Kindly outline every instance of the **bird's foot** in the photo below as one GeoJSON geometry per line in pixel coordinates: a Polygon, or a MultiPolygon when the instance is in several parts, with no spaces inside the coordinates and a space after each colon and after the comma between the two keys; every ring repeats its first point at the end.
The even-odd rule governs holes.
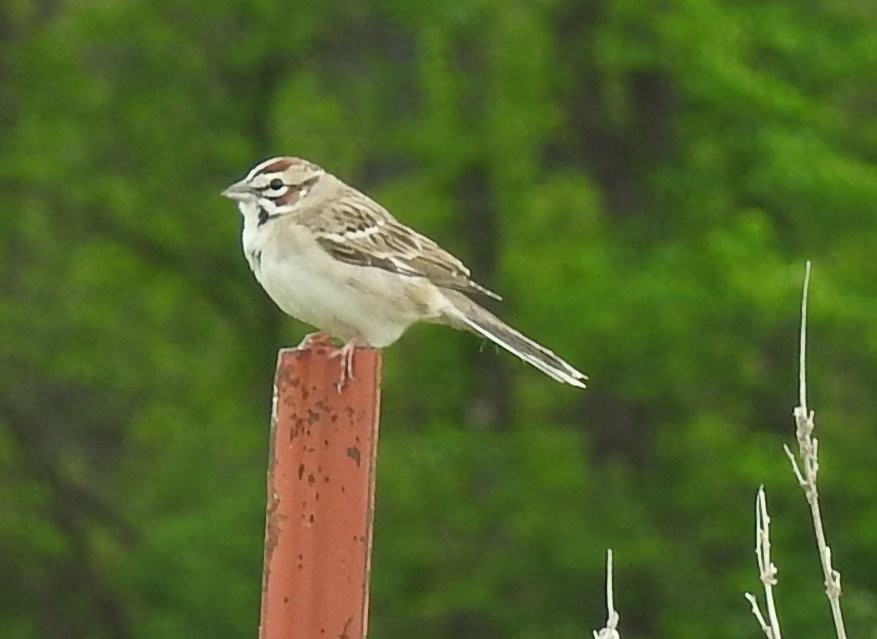
{"type": "Polygon", "coordinates": [[[355,350],[358,346],[362,345],[360,338],[354,336],[333,352],[329,357],[339,357],[341,360],[340,364],[341,372],[339,380],[336,384],[336,388],[340,394],[348,381],[354,379],[353,372],[353,362],[355,350]]]}
{"type": "Polygon", "coordinates": [[[319,346],[324,346],[334,348],[334,346],[331,341],[332,337],[331,334],[325,331],[319,331],[306,335],[296,348],[301,349],[308,349],[319,346]]]}

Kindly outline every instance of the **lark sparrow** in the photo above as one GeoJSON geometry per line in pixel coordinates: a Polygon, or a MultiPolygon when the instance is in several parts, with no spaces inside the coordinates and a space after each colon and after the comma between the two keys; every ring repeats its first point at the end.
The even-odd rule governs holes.
{"type": "Polygon", "coordinates": [[[431,240],[400,223],[381,205],[313,163],[294,157],[277,157],[258,164],[246,177],[223,190],[222,195],[236,201],[243,218],[242,242],[244,254],[254,275],[274,302],[287,314],[321,329],[310,341],[333,336],[347,341],[336,353],[344,358],[341,385],[351,373],[353,349],[359,344],[380,348],[393,344],[413,322],[424,321],[465,329],[492,341],[559,382],[584,388],[586,376],[554,354],[510,327],[470,298],[477,296],[502,298],[471,280],[469,268],[431,240]]]}

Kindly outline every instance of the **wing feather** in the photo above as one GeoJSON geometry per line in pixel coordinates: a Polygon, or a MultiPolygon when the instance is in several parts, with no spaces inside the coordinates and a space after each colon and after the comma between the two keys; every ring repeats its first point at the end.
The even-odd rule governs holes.
{"type": "Polygon", "coordinates": [[[500,296],[473,281],[469,269],[458,259],[440,247],[435,242],[400,223],[384,208],[358,191],[351,189],[330,206],[323,209],[319,215],[303,221],[311,227],[321,247],[338,260],[358,266],[379,268],[405,276],[426,278],[437,286],[466,293],[483,295],[500,300],[500,296]]]}

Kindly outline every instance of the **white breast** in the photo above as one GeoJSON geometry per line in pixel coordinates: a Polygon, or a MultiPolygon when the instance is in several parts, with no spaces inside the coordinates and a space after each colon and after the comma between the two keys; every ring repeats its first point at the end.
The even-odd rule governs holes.
{"type": "Polygon", "coordinates": [[[448,303],[440,291],[425,279],[399,276],[378,268],[355,266],[335,260],[319,246],[308,230],[282,218],[273,219],[260,226],[254,218],[250,224],[246,216],[242,237],[244,252],[257,279],[276,304],[287,314],[345,340],[358,337],[371,346],[384,347],[395,341],[415,321],[436,318],[448,303]]]}

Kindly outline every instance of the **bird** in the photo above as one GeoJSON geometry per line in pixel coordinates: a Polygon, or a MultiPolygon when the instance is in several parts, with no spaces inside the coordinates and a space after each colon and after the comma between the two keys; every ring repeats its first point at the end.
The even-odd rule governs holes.
{"type": "Polygon", "coordinates": [[[241,237],[243,253],[257,281],[283,313],[319,329],[305,338],[301,345],[331,344],[331,337],[345,342],[332,353],[342,359],[339,393],[353,373],[353,352],[358,345],[382,349],[394,343],[414,322],[441,324],[468,331],[495,343],[558,382],[584,388],[587,376],[547,349],[511,327],[476,301],[485,298],[501,301],[502,297],[474,281],[465,264],[427,237],[398,221],[389,211],[369,197],[311,161],[295,157],[282,156],[265,160],[251,169],[244,178],[228,186],[220,195],[235,201],[243,220],[241,237]]]}

